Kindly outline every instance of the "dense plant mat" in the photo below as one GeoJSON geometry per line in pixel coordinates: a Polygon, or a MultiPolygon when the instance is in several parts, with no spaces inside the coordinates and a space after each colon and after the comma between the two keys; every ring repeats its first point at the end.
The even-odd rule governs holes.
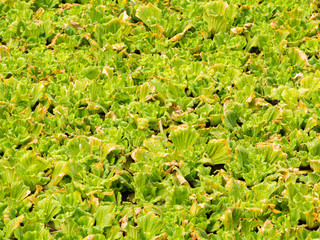
{"type": "Polygon", "coordinates": [[[2,0],[0,7],[0,239],[69,239],[129,239],[138,240],[163,239],[319,239],[320,211],[320,86],[319,1],[303,0],[241,0],[209,1],[187,0],[142,1],[136,0],[29,0],[2,0]]]}

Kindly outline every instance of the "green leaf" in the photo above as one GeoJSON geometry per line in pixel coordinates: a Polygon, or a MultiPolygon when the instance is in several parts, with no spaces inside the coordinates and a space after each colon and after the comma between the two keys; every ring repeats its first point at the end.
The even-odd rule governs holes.
{"type": "Polygon", "coordinates": [[[196,130],[190,127],[186,126],[183,126],[179,127],[175,128],[177,129],[172,130],[169,137],[170,139],[180,152],[181,151],[188,149],[193,146],[197,139],[198,139],[199,135],[196,130]]]}
{"type": "Polygon", "coordinates": [[[209,158],[204,158],[200,161],[203,163],[206,163],[211,165],[224,164],[229,163],[231,159],[231,154],[230,156],[231,148],[229,148],[226,140],[217,140],[213,139],[209,141],[209,142],[206,146],[205,151],[208,157],[209,158]]]}
{"type": "Polygon", "coordinates": [[[4,230],[6,240],[7,239],[11,238],[11,236],[12,236],[15,229],[17,229],[24,220],[25,218],[24,214],[21,215],[11,220],[6,224],[4,230]]]}
{"type": "Polygon", "coordinates": [[[148,213],[143,216],[138,218],[137,223],[138,221],[138,226],[141,230],[146,239],[151,239],[158,234],[159,234],[162,228],[162,224],[159,217],[158,217],[151,213],[148,213]]]}
{"type": "Polygon", "coordinates": [[[149,4],[141,6],[136,10],[136,16],[139,18],[149,27],[157,23],[161,20],[162,14],[160,9],[156,7],[151,3],[147,3],[149,4]]]}
{"type": "Polygon", "coordinates": [[[53,199],[46,198],[41,200],[36,204],[35,209],[35,210],[39,215],[39,216],[43,217],[44,221],[44,223],[48,223],[48,222],[53,220],[53,217],[57,215],[61,210],[61,203],[53,199]]]}

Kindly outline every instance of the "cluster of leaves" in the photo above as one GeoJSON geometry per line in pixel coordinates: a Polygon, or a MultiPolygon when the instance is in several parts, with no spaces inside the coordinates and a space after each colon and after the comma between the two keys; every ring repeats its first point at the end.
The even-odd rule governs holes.
{"type": "Polygon", "coordinates": [[[278,0],[274,1],[236,0],[130,0],[5,0],[0,2],[0,239],[48,239],[84,239],[88,240],[119,239],[316,239],[320,238],[320,155],[320,55],[319,14],[320,4],[319,0],[278,0]]]}

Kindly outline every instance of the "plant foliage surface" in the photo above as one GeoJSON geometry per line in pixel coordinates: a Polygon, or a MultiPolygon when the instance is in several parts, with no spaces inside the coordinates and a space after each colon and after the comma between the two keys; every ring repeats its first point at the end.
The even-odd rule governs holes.
{"type": "Polygon", "coordinates": [[[0,5],[0,239],[39,240],[55,239],[68,240],[84,239],[88,240],[125,239],[137,240],[162,239],[320,239],[320,55],[319,14],[320,4],[318,0],[218,0],[214,1],[196,0],[77,0],[1,0],[0,5]]]}

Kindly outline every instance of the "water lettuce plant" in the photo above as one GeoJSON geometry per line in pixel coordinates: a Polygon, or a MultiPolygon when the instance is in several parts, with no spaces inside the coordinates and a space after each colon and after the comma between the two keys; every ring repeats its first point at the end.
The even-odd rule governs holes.
{"type": "Polygon", "coordinates": [[[212,239],[320,239],[320,75],[319,0],[267,0],[263,1],[243,0],[54,0],[2,0],[0,4],[0,239],[39,240],[55,239],[68,240],[83,239],[87,240],[212,239]]]}

